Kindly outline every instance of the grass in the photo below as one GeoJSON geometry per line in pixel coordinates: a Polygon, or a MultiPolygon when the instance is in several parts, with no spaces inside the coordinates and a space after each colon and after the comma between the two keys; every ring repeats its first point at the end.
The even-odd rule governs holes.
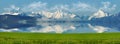
{"type": "Polygon", "coordinates": [[[0,32],[0,44],[120,44],[120,33],[83,33],[77,34],[79,33],[74,34],[76,33],[68,34],[60,34],[48,33],[44,34],[46,33],[27,33],[13,32],[0,32]]]}

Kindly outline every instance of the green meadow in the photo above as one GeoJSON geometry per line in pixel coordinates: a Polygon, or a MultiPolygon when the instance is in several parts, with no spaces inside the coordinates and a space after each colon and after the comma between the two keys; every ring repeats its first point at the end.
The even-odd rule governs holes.
{"type": "Polygon", "coordinates": [[[120,33],[68,33],[62,34],[48,33],[27,33],[13,32],[0,32],[0,44],[120,44],[120,33]]]}

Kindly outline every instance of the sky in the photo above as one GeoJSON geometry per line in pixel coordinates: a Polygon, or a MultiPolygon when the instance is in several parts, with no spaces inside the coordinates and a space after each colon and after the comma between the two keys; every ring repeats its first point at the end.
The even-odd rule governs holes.
{"type": "Polygon", "coordinates": [[[21,10],[26,12],[27,11],[48,11],[52,12],[58,10],[63,10],[64,12],[68,12],[73,13],[79,15],[89,15],[94,13],[100,9],[101,9],[106,12],[112,14],[118,14],[116,13],[120,12],[120,5],[119,4],[120,0],[0,0],[0,13],[1,13],[9,9],[15,9],[20,8],[21,10]]]}

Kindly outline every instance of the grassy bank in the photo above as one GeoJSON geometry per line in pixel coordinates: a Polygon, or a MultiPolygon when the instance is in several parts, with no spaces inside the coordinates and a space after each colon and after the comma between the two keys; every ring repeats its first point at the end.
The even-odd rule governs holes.
{"type": "Polygon", "coordinates": [[[43,33],[25,33],[11,32],[10,33],[6,32],[0,32],[0,44],[120,44],[120,33],[100,33],[102,34],[98,33],[87,33],[81,34],[83,33],[79,34],[74,34],[76,33],[72,34],[55,34],[51,33],[47,34],[43,33]]]}

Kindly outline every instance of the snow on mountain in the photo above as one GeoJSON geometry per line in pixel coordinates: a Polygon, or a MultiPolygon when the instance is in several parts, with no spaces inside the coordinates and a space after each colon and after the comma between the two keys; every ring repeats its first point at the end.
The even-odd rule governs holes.
{"type": "Polygon", "coordinates": [[[59,10],[53,11],[43,11],[33,12],[35,11],[29,12],[24,12],[19,9],[21,8],[16,8],[18,9],[11,9],[7,11],[7,10],[3,13],[1,15],[9,14],[10,15],[18,15],[25,16],[38,17],[46,19],[72,19],[76,18],[77,15],[76,15],[72,13],[61,10],[57,9],[59,10]]]}
{"type": "Polygon", "coordinates": [[[97,10],[99,11],[93,14],[93,15],[88,18],[88,20],[91,20],[93,18],[101,18],[109,15],[106,13],[100,9],[101,10],[97,10]]]}
{"type": "Polygon", "coordinates": [[[8,14],[11,15],[19,15],[19,13],[15,13],[8,12],[0,14],[3,15],[8,14]]]}
{"type": "Polygon", "coordinates": [[[58,10],[54,12],[43,11],[37,12],[33,12],[35,13],[39,13],[37,14],[41,15],[46,18],[58,19],[69,18],[73,18],[77,15],[73,14],[71,14],[66,12],[66,13],[60,10],[58,10]]]}

